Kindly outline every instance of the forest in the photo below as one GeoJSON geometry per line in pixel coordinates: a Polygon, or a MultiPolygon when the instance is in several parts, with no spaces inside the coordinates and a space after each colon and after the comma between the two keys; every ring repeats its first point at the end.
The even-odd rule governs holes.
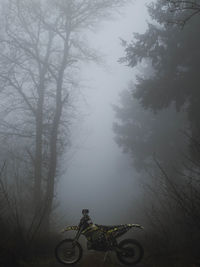
{"type": "MultiPolygon", "coordinates": [[[[109,211],[102,218],[101,224],[138,223],[144,227],[142,231],[131,232],[126,236],[136,238],[142,245],[145,255],[140,263],[131,265],[141,267],[200,267],[200,119],[200,74],[200,0],[58,0],[0,0],[0,148],[0,266],[5,267],[41,267],[64,266],[55,259],[55,247],[64,237],[60,235],[60,230],[70,223],[79,224],[73,219],[81,217],[81,209],[88,208],[92,210],[91,217],[96,213],[103,214],[103,208],[111,210],[116,206],[117,212],[116,218],[109,211]],[[109,152],[109,145],[96,141],[95,155],[86,149],[91,166],[74,164],[75,168],[91,169],[91,182],[83,171],[75,172],[81,176],[80,181],[70,177],[70,171],[65,170],[66,165],[69,169],[74,159],[68,160],[66,154],[72,150],[77,140],[77,132],[81,132],[81,146],[84,146],[84,133],[74,128],[74,124],[84,124],[85,120],[79,114],[83,104],[76,99],[83,98],[82,102],[91,100],[87,93],[83,96],[84,86],[82,82],[86,70],[92,76],[98,75],[101,84],[100,74],[94,74],[96,65],[101,66],[111,76],[104,65],[106,58],[99,50],[98,43],[93,35],[103,23],[113,23],[113,29],[121,11],[131,9],[137,13],[137,7],[140,3],[148,15],[139,14],[146,20],[145,30],[136,32],[132,24],[123,26],[129,29],[128,38],[118,35],[121,52],[115,52],[114,44],[109,44],[113,54],[115,65],[130,75],[126,82],[122,81],[117,89],[107,82],[118,97],[118,102],[113,99],[106,90],[102,90],[102,101],[95,87],[91,94],[96,95],[94,106],[98,103],[104,115],[94,118],[93,127],[107,138],[103,122],[107,116],[111,116],[111,128],[113,144],[121,153],[114,170],[105,172],[114,157],[117,152],[109,152]],[[68,196],[74,195],[74,199],[66,203],[70,208],[68,214],[63,207],[60,186],[68,196]],[[119,199],[131,194],[129,207],[119,199]],[[120,189],[126,188],[123,193],[117,194],[120,189]],[[103,105],[105,99],[108,103],[109,108],[103,105]],[[81,206],[91,202],[89,207],[81,206]],[[64,178],[67,184],[62,186],[64,178]],[[75,214],[74,210],[79,210],[79,214],[75,214]],[[95,159],[102,159],[102,164],[95,159]],[[73,191],[75,186],[80,191],[73,191]],[[106,179],[100,178],[105,174],[106,179]],[[98,198],[98,205],[94,200],[98,198]]],[[[103,252],[85,253],[85,257],[74,266],[122,266],[113,256],[105,262],[103,252]]],[[[87,145],[92,143],[88,133],[87,145]]],[[[80,240],[81,244],[86,251],[84,242],[80,240]]],[[[78,148],[76,154],[82,155],[78,148]]]]}

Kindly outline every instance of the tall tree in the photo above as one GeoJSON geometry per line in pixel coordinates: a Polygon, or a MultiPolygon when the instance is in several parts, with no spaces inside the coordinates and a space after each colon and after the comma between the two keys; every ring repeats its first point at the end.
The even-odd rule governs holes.
{"type": "Polygon", "coordinates": [[[154,8],[153,17],[158,24],[149,24],[147,31],[143,34],[135,34],[134,40],[125,47],[126,57],[121,60],[127,62],[130,67],[134,67],[141,62],[147,60],[151,62],[153,71],[151,77],[138,77],[134,96],[139,99],[144,107],[157,111],[165,108],[169,106],[174,102],[176,106],[177,110],[183,109],[187,110],[192,134],[194,138],[199,138],[199,132],[200,126],[198,117],[199,111],[199,88],[200,84],[199,73],[200,51],[199,53],[200,38],[198,32],[200,21],[198,16],[194,17],[182,30],[174,24],[170,27],[163,25],[163,18],[161,15],[163,12],[167,14],[171,11],[169,9],[162,11],[154,8]]]}
{"type": "Polygon", "coordinates": [[[115,134],[116,141],[123,150],[124,152],[128,152],[132,158],[135,169],[139,171],[146,170],[151,171],[155,166],[154,158],[159,158],[160,162],[169,169],[170,164],[175,164],[178,169],[178,159],[185,149],[185,137],[183,132],[187,125],[187,117],[185,113],[177,113],[173,105],[161,112],[155,113],[149,110],[145,110],[141,105],[138,100],[133,98],[132,93],[132,84],[131,89],[123,91],[120,95],[120,105],[114,107],[117,121],[114,123],[113,127],[115,134]]]}
{"type": "Polygon", "coordinates": [[[84,32],[94,28],[100,20],[108,17],[114,9],[118,8],[123,5],[126,1],[118,0],[44,0],[9,0],[3,4],[2,21],[2,27],[0,41],[2,48],[0,55],[0,77],[2,88],[2,93],[5,97],[5,101],[9,107],[12,100],[16,104],[8,111],[11,115],[13,110],[17,115],[19,120],[23,122],[24,128],[21,128],[17,121],[12,118],[4,117],[2,125],[5,126],[2,133],[8,131],[13,135],[21,136],[25,135],[32,141],[32,149],[27,151],[34,164],[33,185],[34,192],[33,197],[36,212],[42,208],[45,212],[46,223],[48,224],[52,208],[54,196],[55,180],[57,173],[58,152],[60,151],[61,143],[64,143],[63,138],[64,123],[66,111],[70,106],[71,96],[76,80],[77,67],[80,61],[91,61],[98,59],[95,49],[89,47],[85,37],[84,32]]]}

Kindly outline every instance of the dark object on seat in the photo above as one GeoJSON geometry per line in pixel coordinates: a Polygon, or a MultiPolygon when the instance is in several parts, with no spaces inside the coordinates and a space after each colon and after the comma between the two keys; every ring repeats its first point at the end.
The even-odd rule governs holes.
{"type": "Polygon", "coordinates": [[[89,210],[87,209],[83,209],[82,212],[83,215],[85,215],[89,214],[89,210]]]}

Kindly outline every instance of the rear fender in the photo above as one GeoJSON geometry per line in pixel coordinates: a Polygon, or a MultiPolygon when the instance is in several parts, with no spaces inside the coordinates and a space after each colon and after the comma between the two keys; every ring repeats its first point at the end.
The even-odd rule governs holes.
{"type": "Polygon", "coordinates": [[[112,233],[115,238],[117,238],[121,236],[127,232],[132,228],[136,228],[143,229],[143,227],[138,224],[126,224],[122,225],[112,229],[113,230],[108,231],[108,233],[112,233]]]}
{"type": "Polygon", "coordinates": [[[120,231],[124,233],[128,231],[129,230],[131,229],[129,228],[135,228],[144,229],[141,225],[137,224],[126,224],[118,226],[117,226],[112,229],[108,231],[107,232],[107,233],[111,233],[115,232],[120,231]]]}

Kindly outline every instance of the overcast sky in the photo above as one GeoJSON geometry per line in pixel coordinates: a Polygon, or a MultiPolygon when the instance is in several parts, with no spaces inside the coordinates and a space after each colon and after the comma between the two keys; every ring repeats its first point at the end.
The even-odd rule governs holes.
{"type": "Polygon", "coordinates": [[[67,216],[70,223],[76,223],[80,217],[82,208],[89,208],[92,217],[96,223],[103,224],[129,223],[132,217],[130,211],[135,199],[137,199],[139,194],[139,187],[136,181],[137,175],[134,171],[131,165],[131,160],[128,155],[124,154],[114,141],[114,134],[112,130],[112,125],[115,120],[112,105],[119,103],[119,95],[120,91],[126,88],[129,81],[134,79],[134,71],[116,61],[125,54],[119,40],[120,37],[126,40],[131,40],[133,32],[144,32],[146,28],[146,22],[148,19],[147,11],[144,4],[150,1],[140,0],[136,0],[135,3],[131,4],[124,8],[122,14],[117,16],[115,20],[102,23],[97,32],[90,34],[89,38],[90,46],[100,51],[104,56],[106,63],[104,67],[93,64],[85,64],[82,69],[81,76],[85,83],[88,87],[83,89],[82,103],[78,102],[80,113],[83,115],[73,124],[72,147],[64,158],[63,163],[65,171],[59,184],[60,200],[61,205],[64,212],[67,216]]]}

